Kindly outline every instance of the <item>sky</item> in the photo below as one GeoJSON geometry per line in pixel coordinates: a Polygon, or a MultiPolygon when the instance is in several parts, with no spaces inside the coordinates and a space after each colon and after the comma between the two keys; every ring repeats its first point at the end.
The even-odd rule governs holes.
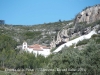
{"type": "Polygon", "coordinates": [[[67,20],[65,21],[70,20],[74,19],[77,14],[82,11],[85,7],[92,6],[98,4],[100,4],[100,0],[0,0],[0,20],[5,20],[6,25],[7,24],[20,25],[32,25],[41,24],[53,22],[56,22],[60,20],[62,21],[67,20]]]}

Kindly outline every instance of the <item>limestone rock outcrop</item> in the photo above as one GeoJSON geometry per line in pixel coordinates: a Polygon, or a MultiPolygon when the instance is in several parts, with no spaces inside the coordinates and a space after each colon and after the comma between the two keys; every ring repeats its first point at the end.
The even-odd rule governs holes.
{"type": "Polygon", "coordinates": [[[85,35],[89,33],[93,30],[95,29],[96,31],[97,29],[99,34],[100,32],[100,23],[98,26],[98,22],[96,25],[93,25],[91,26],[90,22],[91,23],[95,24],[92,22],[95,22],[99,20],[100,20],[100,4],[97,5],[89,7],[86,8],[75,17],[74,23],[72,22],[71,22],[67,24],[65,24],[67,25],[63,27],[63,29],[58,32],[57,36],[53,38],[53,40],[50,45],[51,45],[51,48],[54,48],[60,46],[62,44],[74,39],[83,35],[85,35]],[[90,23],[90,26],[87,25],[89,25],[90,23]]]}
{"type": "Polygon", "coordinates": [[[52,49],[56,47],[56,44],[55,37],[51,38],[54,40],[50,43],[50,48],[52,49]]]}
{"type": "Polygon", "coordinates": [[[100,20],[100,4],[90,7],[88,7],[78,14],[75,19],[75,23],[84,22],[88,23],[86,24],[92,23],[98,20],[100,20]]]}
{"type": "Polygon", "coordinates": [[[68,30],[64,29],[60,30],[62,31],[59,31],[56,38],[54,37],[53,36],[53,40],[50,45],[51,45],[51,48],[54,48],[68,41],[69,41],[69,39],[68,30]]]}

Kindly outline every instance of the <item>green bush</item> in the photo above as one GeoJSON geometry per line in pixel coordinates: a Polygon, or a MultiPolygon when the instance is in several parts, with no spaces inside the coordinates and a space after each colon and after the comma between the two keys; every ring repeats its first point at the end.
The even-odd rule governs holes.
{"type": "Polygon", "coordinates": [[[7,49],[13,49],[17,46],[17,42],[10,37],[11,36],[1,34],[0,37],[0,50],[7,49]]]}
{"type": "Polygon", "coordinates": [[[5,71],[5,68],[0,67],[0,71],[5,71]]]}
{"type": "Polygon", "coordinates": [[[93,34],[91,38],[93,38],[100,37],[100,35],[94,34],[94,36],[93,34]]]}
{"type": "Polygon", "coordinates": [[[98,34],[99,35],[95,34],[94,34],[91,39],[95,40],[96,42],[96,43],[100,44],[100,35],[98,34]]]}
{"type": "Polygon", "coordinates": [[[89,41],[90,40],[86,39],[82,41],[80,41],[75,45],[77,46],[84,45],[88,43],[89,41]]]}
{"type": "Polygon", "coordinates": [[[52,52],[57,49],[56,47],[52,49],[51,48],[51,52],[52,52]]]}

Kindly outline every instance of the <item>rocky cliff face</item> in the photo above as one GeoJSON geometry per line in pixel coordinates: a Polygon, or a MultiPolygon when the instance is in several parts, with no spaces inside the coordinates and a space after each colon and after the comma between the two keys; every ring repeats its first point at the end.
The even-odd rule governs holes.
{"type": "Polygon", "coordinates": [[[88,24],[94,22],[98,20],[100,20],[100,3],[99,5],[91,6],[93,7],[88,7],[78,14],[75,19],[75,23],[84,22],[86,22],[88,24]]]}
{"type": "Polygon", "coordinates": [[[69,41],[83,35],[87,34],[93,30],[94,29],[98,30],[99,27],[99,33],[100,31],[100,24],[96,23],[98,24],[94,23],[96,24],[92,24],[92,26],[88,24],[90,24],[99,20],[100,20],[100,3],[99,5],[91,6],[93,7],[88,7],[86,8],[75,17],[74,23],[72,22],[68,23],[64,28],[63,26],[63,29],[58,32],[57,36],[53,38],[53,40],[50,45],[51,45],[51,48],[54,48],[60,46],[60,45],[69,41]]]}
{"type": "Polygon", "coordinates": [[[73,22],[68,23],[64,28],[63,26],[63,29],[59,31],[56,37],[53,37],[53,40],[50,45],[51,47],[51,49],[57,47],[62,44],[68,42],[70,37],[69,32],[72,30],[70,28],[68,29],[65,28],[68,27],[68,26],[73,24],[73,22]]]}

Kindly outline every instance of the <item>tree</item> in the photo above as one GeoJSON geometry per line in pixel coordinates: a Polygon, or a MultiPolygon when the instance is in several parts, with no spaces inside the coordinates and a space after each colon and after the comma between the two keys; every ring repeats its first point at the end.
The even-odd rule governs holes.
{"type": "Polygon", "coordinates": [[[17,43],[17,42],[10,37],[6,35],[1,34],[0,37],[0,51],[2,51],[4,49],[8,50],[13,49],[16,47],[17,43]]]}
{"type": "Polygon", "coordinates": [[[86,74],[93,75],[98,75],[100,72],[100,64],[99,66],[100,62],[100,54],[99,56],[100,52],[100,45],[95,42],[94,40],[90,40],[90,41],[86,47],[83,52],[84,57],[83,61],[86,61],[84,62],[85,64],[84,65],[86,69],[86,74]]]}
{"type": "Polygon", "coordinates": [[[0,57],[1,65],[4,69],[5,67],[5,62],[7,58],[6,51],[4,48],[0,54],[0,57]]]}
{"type": "Polygon", "coordinates": [[[80,54],[79,50],[75,49],[71,47],[69,48],[66,47],[62,49],[62,51],[57,54],[53,56],[48,65],[47,68],[50,69],[50,68],[56,70],[51,72],[50,70],[50,72],[48,71],[45,72],[45,75],[70,75],[74,74],[73,70],[71,73],[70,70],[68,72],[68,68],[69,69],[75,69],[77,72],[79,67],[80,69],[81,65],[80,66],[81,62],[80,54]]]}

